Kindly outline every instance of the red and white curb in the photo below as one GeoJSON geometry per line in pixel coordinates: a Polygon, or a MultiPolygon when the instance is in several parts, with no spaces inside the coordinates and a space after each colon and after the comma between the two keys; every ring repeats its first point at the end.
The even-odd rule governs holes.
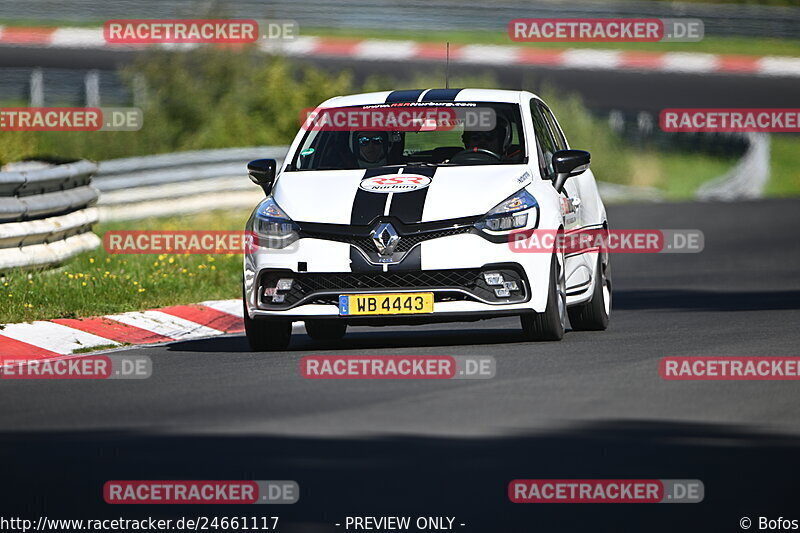
{"type": "MultiPolygon", "coordinates": [[[[783,56],[758,56],[676,52],[624,51],[592,49],[545,49],[528,46],[482,45],[451,45],[450,60],[455,63],[503,66],[539,66],[583,70],[649,71],[671,73],[712,73],[766,76],[800,77],[800,58],[783,56]]],[[[420,43],[412,41],[337,38],[305,36],[288,42],[262,41],[258,44],[264,51],[292,56],[318,56],[380,61],[445,60],[445,43],[420,43]]],[[[29,28],[0,26],[0,45],[63,48],[99,48],[113,50],[134,50],[143,45],[108,44],[104,39],[102,28],[29,28]]],[[[166,44],[158,46],[176,49],[191,49],[197,44],[166,44]]]]}
{"type": "Polygon", "coordinates": [[[99,317],[78,319],[60,319],[3,325],[0,331],[0,367],[4,360],[21,361],[57,357],[90,351],[94,348],[101,350],[127,345],[153,344],[204,338],[244,331],[242,301],[236,299],[209,301],[194,305],[180,305],[137,312],[129,312],[99,317]]]}

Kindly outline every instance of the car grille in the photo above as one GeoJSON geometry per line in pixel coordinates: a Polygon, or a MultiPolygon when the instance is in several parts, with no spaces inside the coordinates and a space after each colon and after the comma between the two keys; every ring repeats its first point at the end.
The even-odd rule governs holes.
{"type": "Polygon", "coordinates": [[[329,290],[341,291],[350,290],[414,289],[439,288],[454,287],[458,288],[473,286],[480,271],[476,269],[457,270],[393,272],[357,273],[308,274],[298,276],[298,282],[310,292],[329,290]]]}
{"type": "MultiPolygon", "coordinates": [[[[470,233],[473,229],[469,226],[424,232],[414,233],[402,235],[395,249],[398,252],[406,252],[412,249],[416,245],[429,240],[455,235],[470,233]]],[[[302,232],[303,237],[347,243],[357,247],[366,252],[371,252],[375,250],[375,244],[370,236],[346,235],[334,233],[329,233],[309,231],[302,232]]]]}

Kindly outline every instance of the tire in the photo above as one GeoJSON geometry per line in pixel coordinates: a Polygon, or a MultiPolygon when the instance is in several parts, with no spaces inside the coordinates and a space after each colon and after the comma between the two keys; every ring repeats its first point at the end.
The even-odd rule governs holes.
{"type": "Polygon", "coordinates": [[[275,351],[282,350],[287,348],[291,339],[292,327],[291,321],[286,319],[274,318],[262,319],[254,320],[249,317],[246,305],[243,299],[244,311],[244,320],[246,336],[251,350],[260,352],[267,351],[275,351]]]}
{"type": "Polygon", "coordinates": [[[594,288],[591,299],[585,303],[567,309],[572,329],[580,331],[599,331],[607,329],[608,325],[612,299],[610,272],[610,264],[603,264],[602,255],[598,253],[597,263],[595,267],[595,279],[594,288]]]}
{"type": "Polygon", "coordinates": [[[558,261],[557,256],[553,253],[550,270],[550,279],[548,289],[548,296],[546,308],[543,313],[532,312],[521,315],[521,322],[525,339],[532,341],[558,341],[562,339],[565,333],[567,316],[566,305],[566,290],[563,263],[558,261]]]}
{"type": "Polygon", "coordinates": [[[344,337],[347,327],[347,323],[341,320],[306,320],[305,325],[307,333],[313,340],[324,341],[338,340],[344,337]]]}

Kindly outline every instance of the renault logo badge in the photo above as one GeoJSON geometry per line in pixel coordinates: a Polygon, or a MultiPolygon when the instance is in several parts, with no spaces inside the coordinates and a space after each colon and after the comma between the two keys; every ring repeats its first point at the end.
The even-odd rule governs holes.
{"type": "Polygon", "coordinates": [[[396,246],[400,239],[400,237],[391,223],[380,223],[376,228],[372,230],[371,235],[373,241],[380,255],[387,256],[391,256],[394,252],[396,246]]]}

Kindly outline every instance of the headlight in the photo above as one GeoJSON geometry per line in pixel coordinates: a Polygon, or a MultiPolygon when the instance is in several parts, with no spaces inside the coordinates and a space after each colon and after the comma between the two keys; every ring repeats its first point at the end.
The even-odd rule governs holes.
{"type": "Polygon", "coordinates": [[[272,197],[268,197],[259,205],[254,214],[252,222],[253,223],[252,230],[257,236],[258,240],[258,245],[262,247],[278,249],[284,248],[298,239],[299,227],[285,214],[272,197]]]}
{"type": "Polygon", "coordinates": [[[482,230],[496,231],[508,231],[525,227],[531,222],[535,226],[538,221],[538,204],[535,198],[524,189],[522,189],[508,198],[489,211],[486,215],[475,224],[475,227],[482,230]]]}

